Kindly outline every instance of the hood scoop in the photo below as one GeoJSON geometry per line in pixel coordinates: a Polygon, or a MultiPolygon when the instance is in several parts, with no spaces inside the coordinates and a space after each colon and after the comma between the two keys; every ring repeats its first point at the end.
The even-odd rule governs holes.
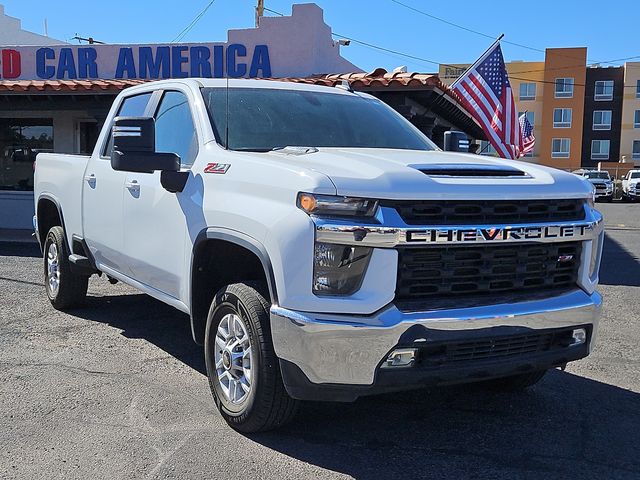
{"type": "Polygon", "coordinates": [[[530,177],[527,173],[512,166],[504,165],[466,164],[437,164],[426,166],[414,166],[421,172],[431,177],[438,178],[493,178],[516,177],[530,177]]]}

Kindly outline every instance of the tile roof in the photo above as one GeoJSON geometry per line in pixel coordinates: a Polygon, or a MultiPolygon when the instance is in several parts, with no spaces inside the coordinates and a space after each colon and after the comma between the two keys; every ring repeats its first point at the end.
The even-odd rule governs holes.
{"type": "MultiPolygon", "coordinates": [[[[380,88],[435,87],[445,92],[450,96],[455,97],[449,89],[448,85],[444,84],[436,74],[396,72],[389,73],[384,68],[379,68],[369,73],[354,73],[314,75],[307,77],[295,77],[275,78],[271,80],[276,80],[330,86],[334,86],[346,80],[355,89],[361,88],[372,89],[380,88]]],[[[45,92],[74,92],[119,91],[125,88],[146,82],[146,80],[134,79],[111,80],[107,79],[98,79],[94,80],[0,80],[0,93],[5,91],[30,93],[45,92]]]]}
{"type": "Polygon", "coordinates": [[[122,80],[0,80],[0,92],[32,93],[59,92],[94,93],[103,91],[105,92],[112,91],[116,92],[128,87],[140,84],[145,82],[145,80],[124,79],[122,80]]]}
{"type": "Polygon", "coordinates": [[[450,90],[449,86],[441,81],[437,74],[409,72],[388,72],[383,68],[378,68],[371,72],[314,75],[307,77],[294,77],[278,78],[277,80],[289,81],[329,86],[334,86],[346,80],[354,89],[363,88],[369,89],[382,88],[402,88],[413,87],[417,88],[424,87],[435,87],[441,90],[450,96],[456,98],[454,93],[450,90]]]}

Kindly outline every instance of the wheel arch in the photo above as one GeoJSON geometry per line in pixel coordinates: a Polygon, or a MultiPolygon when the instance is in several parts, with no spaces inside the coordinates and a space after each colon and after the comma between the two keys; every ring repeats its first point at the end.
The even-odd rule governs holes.
{"type": "Polygon", "coordinates": [[[197,344],[203,344],[208,311],[212,300],[219,289],[226,285],[242,281],[264,281],[269,289],[265,293],[272,304],[277,304],[278,300],[274,273],[270,258],[264,245],[254,238],[243,233],[226,229],[209,228],[201,231],[194,242],[191,258],[190,287],[190,312],[192,333],[194,340],[197,344]]]}
{"type": "Polygon", "coordinates": [[[42,251],[44,247],[44,242],[49,231],[54,226],[61,226],[65,232],[64,241],[68,251],[72,251],[69,247],[65,226],[63,213],[60,205],[56,198],[47,194],[40,195],[36,206],[37,232],[38,242],[42,251]]]}

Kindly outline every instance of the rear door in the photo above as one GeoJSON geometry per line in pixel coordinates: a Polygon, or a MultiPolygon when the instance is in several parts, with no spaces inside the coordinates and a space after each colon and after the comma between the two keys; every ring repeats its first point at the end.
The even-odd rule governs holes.
{"type": "MultiPolygon", "coordinates": [[[[191,174],[183,192],[170,193],[160,185],[160,172],[152,173],[128,173],[125,183],[124,210],[125,223],[124,238],[124,249],[130,263],[134,279],[161,292],[177,299],[185,299],[187,274],[184,270],[187,235],[186,205],[194,203],[188,197],[193,194],[193,178],[191,174]]],[[[179,154],[181,162],[181,170],[186,171],[190,170],[197,156],[199,143],[194,116],[189,104],[188,91],[168,90],[163,92],[155,113],[155,129],[156,151],[179,154]]]]}
{"type": "MultiPolygon", "coordinates": [[[[98,265],[109,268],[126,275],[130,275],[127,259],[123,253],[124,238],[123,233],[123,201],[125,185],[126,172],[115,171],[111,167],[110,159],[112,144],[112,138],[110,134],[102,147],[100,156],[94,154],[88,162],[83,181],[82,193],[84,238],[98,265]]],[[[124,98],[118,110],[118,116],[144,116],[152,94],[148,93],[141,94],[124,98]]]]}

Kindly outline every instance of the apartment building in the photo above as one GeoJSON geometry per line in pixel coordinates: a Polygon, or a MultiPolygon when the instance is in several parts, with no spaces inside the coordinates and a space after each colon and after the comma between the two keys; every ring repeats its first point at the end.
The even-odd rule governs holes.
{"type": "Polygon", "coordinates": [[[587,69],[584,104],[584,120],[582,138],[582,167],[592,168],[603,162],[618,162],[620,158],[621,126],[624,85],[624,67],[591,67],[587,69]]]}
{"type": "Polygon", "coordinates": [[[622,159],[629,163],[634,163],[640,167],[640,62],[628,62],[624,64],[624,80],[620,142],[620,154],[622,159]]]}

